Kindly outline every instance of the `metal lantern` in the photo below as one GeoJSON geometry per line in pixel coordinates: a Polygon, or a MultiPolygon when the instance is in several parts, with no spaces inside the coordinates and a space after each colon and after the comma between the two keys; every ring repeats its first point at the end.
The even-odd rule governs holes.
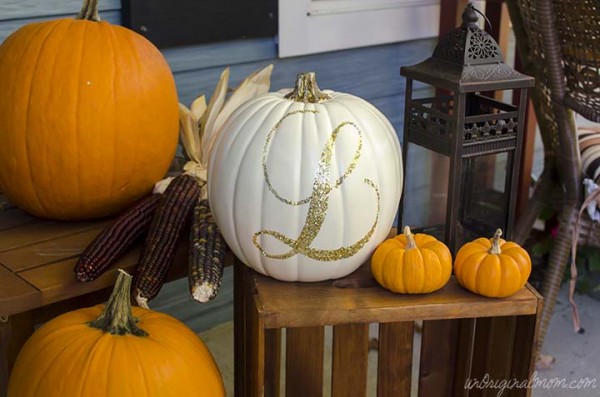
{"type": "Polygon", "coordinates": [[[419,179],[425,174],[436,179],[422,199],[415,199],[410,203],[412,193],[425,187],[417,182],[408,187],[411,194],[404,194],[399,209],[399,227],[408,224],[415,229],[435,235],[447,244],[454,254],[463,243],[477,237],[492,236],[497,228],[502,228],[505,237],[510,238],[513,227],[524,125],[524,114],[528,89],[534,85],[534,79],[518,72],[504,62],[499,46],[489,34],[478,27],[477,10],[469,3],[462,15],[462,25],[452,31],[439,42],[431,58],[415,65],[402,67],[400,73],[406,77],[405,121],[403,147],[403,160],[407,184],[412,175],[419,179]],[[421,82],[435,88],[438,95],[428,98],[418,98],[418,93],[423,91],[421,82]],[[519,105],[503,102],[503,98],[512,93],[512,98],[518,98],[519,105]],[[419,219],[415,218],[419,212],[426,213],[419,219]],[[427,214],[442,213],[438,218],[427,214]]]}

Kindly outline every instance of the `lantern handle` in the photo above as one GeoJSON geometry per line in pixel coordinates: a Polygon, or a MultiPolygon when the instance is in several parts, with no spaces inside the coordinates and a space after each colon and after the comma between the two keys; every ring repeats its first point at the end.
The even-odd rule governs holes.
{"type": "Polygon", "coordinates": [[[491,30],[493,29],[492,25],[490,21],[484,13],[483,13],[472,4],[474,3],[468,3],[467,7],[472,9],[474,11],[481,15],[485,20],[486,21],[489,28],[491,30]]]}

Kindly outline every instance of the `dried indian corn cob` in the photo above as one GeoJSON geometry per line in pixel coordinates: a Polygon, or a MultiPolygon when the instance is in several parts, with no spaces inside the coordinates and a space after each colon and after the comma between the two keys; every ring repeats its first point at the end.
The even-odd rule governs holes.
{"type": "Polygon", "coordinates": [[[200,199],[195,206],[190,234],[189,263],[189,281],[190,291],[194,299],[202,303],[207,302],[215,298],[219,290],[223,275],[226,244],[215,222],[210,210],[210,206],[207,199],[200,199]]]}
{"type": "Polygon", "coordinates": [[[102,274],[137,241],[148,229],[154,212],[160,200],[161,194],[152,194],[143,198],[131,207],[118,216],[112,223],[101,231],[96,237],[86,248],[79,258],[74,268],[77,279],[81,281],[90,281],[94,280],[102,274]]]}
{"type": "Polygon", "coordinates": [[[183,174],[172,180],[165,191],[153,217],[133,282],[133,289],[135,298],[139,306],[147,307],[147,302],[153,299],[159,292],[164,282],[176,250],[176,244],[182,230],[189,219],[200,192],[200,187],[196,179],[189,175],[183,174]]]}

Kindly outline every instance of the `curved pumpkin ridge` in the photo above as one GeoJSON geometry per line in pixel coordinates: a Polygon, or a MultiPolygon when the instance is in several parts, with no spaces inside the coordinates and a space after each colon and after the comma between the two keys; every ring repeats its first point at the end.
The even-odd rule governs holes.
{"type": "Polygon", "coordinates": [[[517,262],[510,256],[501,254],[499,257],[501,265],[502,272],[502,276],[499,291],[496,297],[504,297],[509,296],[513,294],[519,290],[523,285],[521,282],[521,276],[519,266],[517,262]]]}
{"type": "Polygon", "coordinates": [[[468,243],[461,247],[455,257],[454,262],[454,273],[458,279],[462,279],[462,272],[464,267],[467,262],[469,257],[475,254],[482,253],[486,253],[487,249],[479,244],[468,243]]]}
{"type": "Polygon", "coordinates": [[[445,276],[441,261],[436,252],[430,249],[424,247],[420,249],[423,259],[424,279],[420,291],[427,293],[437,290],[443,286],[443,277],[445,276]]]}
{"type": "MultiPolygon", "coordinates": [[[[293,103],[281,102],[266,99],[264,103],[260,97],[255,100],[247,101],[253,104],[258,103],[260,108],[248,107],[238,114],[236,121],[237,125],[235,131],[242,131],[247,129],[250,124],[259,126],[252,135],[240,133],[236,133],[233,140],[229,145],[229,149],[234,148],[240,144],[243,148],[243,154],[237,163],[237,167],[248,162],[247,158],[255,151],[249,149],[253,144],[261,147],[259,154],[263,151],[264,142],[255,138],[258,133],[268,133],[273,126],[267,124],[275,114],[275,120],[279,120],[289,113],[293,103]],[[268,111],[263,110],[268,107],[268,111]]],[[[243,228],[235,227],[236,220],[241,216],[237,214],[238,203],[245,200],[244,191],[234,190],[231,211],[233,215],[229,218],[232,223],[230,228],[235,235],[235,241],[244,258],[248,259],[243,263],[255,263],[257,272],[271,276],[279,274],[280,268],[273,272],[270,265],[271,260],[262,254],[253,243],[248,244],[246,250],[243,241],[251,236],[239,235],[243,228]],[[253,256],[258,259],[251,260],[253,256]]],[[[261,215],[271,213],[264,198],[272,194],[266,183],[263,183],[258,202],[262,203],[261,211],[242,215],[248,217],[256,217],[256,221],[249,221],[250,224],[257,224],[261,228],[253,232],[268,229],[270,225],[265,225],[265,218],[261,215]]],[[[286,274],[283,278],[289,280],[298,278],[297,257],[288,260],[294,262],[288,271],[293,272],[292,276],[286,274]]],[[[233,187],[241,186],[240,179],[244,177],[244,171],[236,172],[236,180],[233,187]]],[[[268,158],[271,152],[273,140],[265,156],[268,158]]],[[[285,247],[288,251],[290,247],[285,247]]]]}
{"type": "Polygon", "coordinates": [[[530,275],[532,270],[531,265],[531,260],[529,255],[526,250],[515,244],[515,246],[503,251],[503,255],[504,254],[511,257],[515,261],[519,268],[520,272],[520,276],[522,285],[525,285],[530,275]]]}
{"type": "MultiPolygon", "coordinates": [[[[243,248],[242,243],[247,236],[239,235],[240,229],[235,227],[235,222],[238,217],[237,210],[237,202],[244,199],[239,196],[241,192],[233,190],[231,193],[233,197],[232,206],[226,209],[233,215],[227,218],[230,222],[230,225],[224,225],[224,231],[229,230],[233,231],[233,236],[229,239],[228,244],[244,264],[248,264],[253,262],[257,264],[255,269],[263,274],[268,274],[265,265],[266,259],[252,244],[252,248],[249,253],[243,248]],[[255,262],[248,259],[254,254],[258,258],[255,262]]],[[[236,121],[242,119],[239,129],[243,129],[259,115],[262,115],[262,121],[258,124],[263,128],[270,114],[277,108],[278,102],[264,98],[249,100],[238,109],[236,121]],[[255,103],[262,104],[258,111],[253,111],[251,107],[255,103]],[[268,105],[272,105],[267,113],[262,110],[268,105]]],[[[233,139],[229,144],[229,149],[238,145],[243,145],[243,153],[245,154],[237,159],[236,168],[240,168],[240,166],[250,152],[248,148],[253,142],[255,137],[248,134],[236,134],[233,139]],[[245,142],[240,143],[244,138],[245,142]]],[[[261,220],[257,224],[261,225],[261,231],[264,227],[261,212],[257,211],[245,215],[257,217],[261,220]]],[[[237,172],[233,186],[237,186],[243,172],[237,172]]],[[[220,136],[219,141],[215,143],[214,150],[220,145],[225,136],[220,136]]],[[[209,164],[209,172],[211,172],[212,164],[209,164]]],[[[264,197],[266,187],[261,192],[264,197]]],[[[231,194],[226,191],[223,194],[231,194]]]]}
{"type": "Polygon", "coordinates": [[[433,242],[438,241],[435,237],[425,234],[421,233],[417,233],[413,235],[416,243],[417,247],[421,248],[425,246],[427,244],[429,244],[433,242]]]}
{"type": "Polygon", "coordinates": [[[393,250],[398,249],[402,249],[401,244],[393,239],[386,240],[377,247],[371,259],[371,266],[372,272],[375,278],[379,284],[383,285],[383,272],[384,264],[387,259],[387,255],[393,250]]]}
{"type": "Polygon", "coordinates": [[[487,252],[478,251],[473,253],[467,257],[463,259],[462,267],[458,274],[455,270],[456,276],[463,286],[470,288],[476,284],[477,274],[481,265],[483,258],[487,255],[487,252]]]}
{"type": "Polygon", "coordinates": [[[476,274],[475,284],[472,284],[477,293],[490,297],[497,296],[501,288],[502,276],[502,270],[499,255],[488,255],[483,258],[476,274]]]}
{"type": "Polygon", "coordinates": [[[381,263],[381,285],[393,291],[404,291],[404,284],[402,278],[402,273],[404,265],[404,256],[406,251],[403,249],[393,249],[388,252],[381,263]],[[389,266],[390,263],[394,265],[389,266]]]}
{"type": "Polygon", "coordinates": [[[411,293],[418,293],[422,289],[425,282],[425,277],[424,258],[421,250],[417,248],[413,248],[405,251],[403,261],[404,259],[404,265],[402,271],[402,277],[406,292],[411,293]]]}
{"type": "MultiPolygon", "coordinates": [[[[32,94],[38,85],[35,80],[36,72],[39,68],[39,63],[43,53],[44,45],[47,41],[56,27],[61,25],[64,20],[58,20],[39,24],[46,29],[45,35],[36,31],[34,38],[29,40],[27,49],[29,49],[29,43],[34,42],[39,45],[39,49],[36,53],[36,59],[31,63],[33,66],[33,73],[34,77],[29,81],[29,88],[21,87],[23,90],[28,92],[27,99],[26,114],[24,118],[23,130],[25,147],[24,146],[23,161],[21,164],[26,166],[27,170],[21,171],[27,174],[30,182],[27,184],[30,189],[32,194],[24,198],[24,202],[32,206],[31,210],[36,214],[40,214],[46,211],[44,201],[40,196],[33,182],[37,179],[35,170],[32,169],[31,158],[31,149],[29,127],[30,128],[29,122],[32,106],[31,107],[32,94]],[[37,211],[33,210],[37,207],[37,211]]],[[[18,181],[19,184],[24,185],[24,181],[18,181]]],[[[27,53],[23,50],[23,54],[27,53]]]]}

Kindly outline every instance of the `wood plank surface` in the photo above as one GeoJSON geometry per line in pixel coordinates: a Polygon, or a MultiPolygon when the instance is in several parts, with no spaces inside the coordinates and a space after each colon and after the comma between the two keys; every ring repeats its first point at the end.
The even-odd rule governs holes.
{"type": "Polygon", "coordinates": [[[398,322],[405,321],[468,318],[491,316],[534,314],[537,309],[537,299],[529,289],[524,288],[511,297],[500,299],[487,298],[470,292],[460,287],[453,277],[443,289],[430,294],[409,296],[390,292],[378,286],[358,289],[341,289],[333,287],[331,282],[309,283],[296,283],[282,282],[271,279],[249,270],[258,288],[259,300],[259,308],[265,319],[265,327],[270,328],[305,326],[330,325],[352,322],[398,322]]]}
{"type": "Polygon", "coordinates": [[[0,231],[2,231],[29,224],[36,222],[38,219],[34,217],[15,207],[8,209],[0,209],[0,231]]]}
{"type": "Polygon", "coordinates": [[[6,354],[10,341],[10,326],[8,317],[0,317],[0,352],[2,352],[0,355],[0,397],[7,397],[7,388],[9,376],[8,354],[6,354]]]}
{"type": "Polygon", "coordinates": [[[468,396],[468,390],[466,390],[465,385],[467,380],[471,375],[474,336],[475,332],[475,325],[476,319],[459,319],[458,340],[456,358],[453,396],[468,396]]]}
{"type": "Polygon", "coordinates": [[[280,386],[281,362],[281,329],[265,329],[265,355],[264,394],[265,397],[275,397],[279,396],[280,386]]]}
{"type": "Polygon", "coordinates": [[[318,397],[323,395],[323,366],[324,344],[324,327],[300,327],[298,328],[287,328],[286,333],[286,397],[318,397]]]}
{"type": "Polygon", "coordinates": [[[38,267],[47,264],[79,256],[88,245],[98,235],[105,223],[102,223],[89,230],[61,237],[22,247],[0,252],[0,262],[9,269],[14,272],[20,272],[38,267]]]}
{"type": "MultiPolygon", "coordinates": [[[[133,249],[101,276],[92,282],[80,282],[75,278],[73,270],[77,258],[72,258],[22,272],[17,275],[41,291],[43,306],[59,301],[71,298],[102,289],[114,285],[117,274],[116,269],[120,268],[132,274],[135,270],[142,247],[138,246],[133,249]]],[[[187,274],[187,267],[180,264],[187,264],[188,245],[182,241],[179,245],[167,279],[181,278],[187,274]]]]}
{"type": "Polygon", "coordinates": [[[434,396],[439,397],[452,396],[455,375],[454,373],[457,354],[457,345],[459,325],[459,320],[439,320],[435,321],[424,321],[423,324],[421,340],[421,356],[420,361],[418,393],[419,397],[427,397],[434,396]]]}
{"type": "Polygon", "coordinates": [[[42,296],[41,292],[25,281],[17,276],[0,264],[0,317],[22,312],[42,305],[42,296]]]}
{"type": "Polygon", "coordinates": [[[245,376],[248,376],[248,397],[264,397],[265,353],[265,330],[263,326],[262,319],[257,310],[254,299],[247,299],[245,303],[247,305],[246,312],[246,322],[247,326],[244,338],[246,338],[247,348],[247,363],[245,376]]]}
{"type": "Polygon", "coordinates": [[[366,397],[367,381],[369,338],[369,324],[365,323],[358,324],[348,324],[338,325],[333,327],[332,381],[331,397],[366,397]]]}
{"type": "Polygon", "coordinates": [[[377,388],[377,397],[411,396],[412,363],[414,332],[414,322],[409,321],[407,322],[385,323],[379,325],[378,371],[377,388]]]}
{"type": "Polygon", "coordinates": [[[58,222],[41,220],[32,224],[0,231],[0,252],[6,252],[6,251],[56,239],[62,237],[72,235],[86,231],[99,229],[108,221],[76,222],[58,222]]]}

